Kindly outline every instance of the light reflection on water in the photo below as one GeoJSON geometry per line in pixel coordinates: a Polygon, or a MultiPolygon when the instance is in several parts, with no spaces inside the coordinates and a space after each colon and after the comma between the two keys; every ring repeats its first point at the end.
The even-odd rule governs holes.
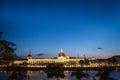
{"type": "MultiPolygon", "coordinates": [[[[27,71],[27,76],[26,80],[57,80],[55,77],[51,78],[47,78],[47,76],[44,71],[27,71]]],[[[75,76],[73,77],[71,77],[71,71],[65,71],[64,70],[65,78],[59,78],[59,80],[76,80],[75,76]]],[[[0,72],[0,80],[8,80],[8,76],[12,73],[7,71],[6,71],[4,72],[0,72]]],[[[97,78],[95,79],[98,80],[100,79],[97,77],[95,77],[95,76],[97,72],[98,71],[93,71],[95,72],[86,72],[90,75],[89,76],[88,78],[82,78],[82,80],[93,80],[93,77],[97,78]]],[[[120,72],[111,72],[110,75],[112,77],[115,79],[120,80],[120,72]]]]}

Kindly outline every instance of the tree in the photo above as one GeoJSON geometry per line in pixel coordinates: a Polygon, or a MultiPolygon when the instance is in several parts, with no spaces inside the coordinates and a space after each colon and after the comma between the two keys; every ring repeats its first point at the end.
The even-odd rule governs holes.
{"type": "Polygon", "coordinates": [[[76,77],[76,79],[80,80],[84,77],[86,77],[86,79],[89,75],[90,74],[86,73],[79,69],[78,69],[74,71],[73,71],[71,75],[71,77],[74,76],[76,77]]]}
{"type": "Polygon", "coordinates": [[[60,79],[58,78],[64,78],[65,77],[64,72],[63,64],[55,63],[49,63],[47,66],[46,70],[45,68],[45,73],[46,73],[48,78],[53,78],[54,77],[58,80],[60,79]]]}
{"type": "MultiPolygon", "coordinates": [[[[2,60],[3,64],[6,64],[8,66],[10,62],[14,60],[16,57],[17,59],[17,55],[15,53],[16,48],[16,44],[13,43],[5,40],[0,39],[0,59],[2,60]]],[[[1,31],[0,33],[0,37],[2,35],[1,31]]]]}
{"type": "Polygon", "coordinates": [[[113,70],[108,69],[104,69],[106,70],[100,71],[95,75],[101,78],[98,80],[115,80],[111,77],[110,76],[110,72],[113,70]]]}
{"type": "Polygon", "coordinates": [[[116,66],[117,61],[115,57],[110,58],[108,59],[108,63],[114,65],[112,66],[116,66]]]}
{"type": "Polygon", "coordinates": [[[24,71],[13,71],[8,78],[8,80],[26,80],[27,79],[26,72],[24,71]]]}
{"type": "Polygon", "coordinates": [[[80,60],[79,63],[81,66],[82,68],[84,65],[84,61],[82,60],[80,60]]]}
{"type": "Polygon", "coordinates": [[[89,60],[87,59],[83,59],[85,60],[80,60],[79,63],[81,66],[82,67],[86,65],[86,66],[90,65],[89,60]]]}
{"type": "Polygon", "coordinates": [[[84,63],[86,66],[90,65],[89,61],[90,62],[87,58],[86,60],[85,58],[84,63]]]}

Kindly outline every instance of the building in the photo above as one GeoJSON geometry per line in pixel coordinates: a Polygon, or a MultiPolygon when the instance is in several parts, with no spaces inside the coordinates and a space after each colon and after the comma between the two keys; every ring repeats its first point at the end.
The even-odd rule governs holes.
{"type": "Polygon", "coordinates": [[[108,60],[113,63],[120,64],[120,55],[116,55],[114,56],[113,56],[110,58],[108,60]]]}
{"type": "MultiPolygon", "coordinates": [[[[16,65],[21,65],[22,66],[27,65],[27,67],[46,67],[46,64],[53,63],[63,63],[64,65],[64,67],[73,67],[88,66],[92,66],[93,63],[89,62],[89,64],[84,65],[81,63],[86,63],[87,59],[89,61],[94,61],[97,59],[93,58],[86,58],[85,55],[81,58],[77,57],[71,57],[67,55],[66,56],[62,49],[61,50],[58,55],[58,57],[54,58],[33,58],[31,52],[29,53],[26,59],[22,59],[14,60],[13,64],[14,63],[16,65]]],[[[95,67],[95,64],[94,65],[95,67]]]]}

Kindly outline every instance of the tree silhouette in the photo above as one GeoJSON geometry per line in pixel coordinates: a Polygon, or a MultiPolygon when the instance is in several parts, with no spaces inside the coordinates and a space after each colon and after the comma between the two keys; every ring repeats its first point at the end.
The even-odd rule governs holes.
{"type": "Polygon", "coordinates": [[[81,66],[82,67],[86,65],[87,66],[91,64],[88,62],[91,62],[87,59],[83,59],[85,60],[80,60],[79,63],[81,66]]]}
{"type": "Polygon", "coordinates": [[[82,68],[84,65],[84,61],[82,60],[80,60],[79,63],[81,66],[82,68]]]}
{"type": "Polygon", "coordinates": [[[86,79],[89,75],[89,74],[82,71],[83,70],[76,69],[78,70],[73,71],[71,75],[71,77],[74,76],[77,78],[75,79],[81,80],[81,78],[86,77],[86,79]]]}
{"type": "Polygon", "coordinates": [[[58,80],[60,79],[58,78],[64,78],[65,77],[64,73],[63,64],[55,63],[50,63],[49,65],[48,63],[46,70],[45,68],[45,73],[46,73],[48,78],[53,78],[54,77],[58,80]]]}
{"type": "Polygon", "coordinates": [[[117,61],[115,57],[110,58],[108,59],[108,63],[113,65],[116,66],[117,61]]]}
{"type": "Polygon", "coordinates": [[[13,71],[9,77],[8,76],[8,80],[26,80],[27,76],[26,77],[26,72],[24,71],[25,72],[21,71],[13,71]]]}
{"type": "MultiPolygon", "coordinates": [[[[17,58],[17,55],[15,53],[16,48],[16,44],[13,43],[5,40],[0,39],[0,59],[2,59],[2,62],[8,66],[10,62],[16,58],[17,58]]],[[[0,37],[2,35],[1,31],[0,33],[0,37]]]]}
{"type": "Polygon", "coordinates": [[[114,80],[111,76],[110,78],[110,74],[111,70],[110,69],[107,69],[100,71],[95,75],[101,78],[98,80],[114,80]]]}
{"type": "Polygon", "coordinates": [[[86,66],[90,65],[89,61],[90,62],[87,58],[86,60],[85,58],[84,63],[86,66]]]}

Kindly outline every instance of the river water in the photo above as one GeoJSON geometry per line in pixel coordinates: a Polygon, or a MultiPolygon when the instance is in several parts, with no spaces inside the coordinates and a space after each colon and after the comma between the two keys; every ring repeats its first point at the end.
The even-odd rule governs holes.
{"type": "MultiPolygon", "coordinates": [[[[52,78],[48,78],[45,72],[43,71],[29,71],[25,72],[25,73],[27,77],[23,80],[58,80],[54,77],[52,78]]],[[[63,78],[59,78],[59,80],[76,80],[76,77],[74,76],[71,77],[71,73],[73,72],[69,71],[64,71],[65,77],[63,78]]],[[[93,80],[93,76],[94,77],[97,79],[95,80],[99,80],[99,77],[94,76],[99,72],[95,71],[93,72],[87,72],[89,75],[89,77],[85,78],[83,76],[82,80],[93,80]]],[[[12,71],[7,72],[9,71],[7,71],[3,71],[5,72],[0,72],[0,80],[8,80],[8,78],[12,72],[12,71]]],[[[120,80],[120,72],[116,72],[114,71],[110,73],[110,76],[116,80],[120,80]]]]}

